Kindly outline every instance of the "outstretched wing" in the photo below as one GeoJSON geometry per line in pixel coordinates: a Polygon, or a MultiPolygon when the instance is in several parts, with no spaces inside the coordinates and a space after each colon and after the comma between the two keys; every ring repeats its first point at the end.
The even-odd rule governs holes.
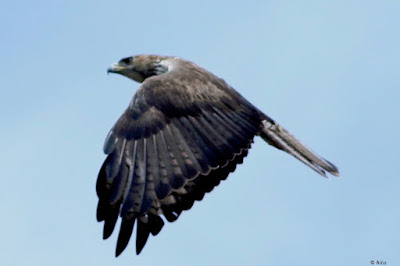
{"type": "Polygon", "coordinates": [[[119,215],[122,217],[122,221],[116,251],[117,256],[125,249],[131,236],[135,221],[137,222],[136,250],[138,255],[146,243],[149,234],[157,235],[164,224],[161,214],[170,222],[175,221],[183,210],[189,210],[196,200],[201,200],[206,192],[210,191],[242,162],[252,142],[254,136],[260,132],[261,119],[258,111],[235,94],[231,94],[228,86],[221,79],[204,87],[204,83],[197,86],[195,81],[190,83],[195,85],[190,88],[178,80],[163,80],[150,78],[143,83],[127,109],[114,126],[107,137],[104,150],[108,155],[99,173],[97,184],[97,192],[99,199],[97,214],[98,221],[104,221],[104,238],[108,238],[112,233],[119,215]]]}

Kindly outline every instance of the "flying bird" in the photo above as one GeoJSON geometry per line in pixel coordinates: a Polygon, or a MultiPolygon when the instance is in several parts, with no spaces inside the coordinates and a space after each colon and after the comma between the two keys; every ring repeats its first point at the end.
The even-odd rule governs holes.
{"type": "Polygon", "coordinates": [[[177,220],[182,211],[191,209],[195,201],[199,201],[232,172],[248,153],[254,137],[258,135],[271,145],[290,154],[323,176],[328,172],[333,175],[339,176],[338,168],[309,149],[281,126],[250,103],[222,79],[191,62],[177,57],[150,55],[138,55],[122,59],[108,68],[108,73],[117,73],[141,83],[128,107],[110,131],[104,145],[104,151],[107,157],[99,172],[96,188],[99,199],[97,210],[97,221],[104,221],[103,239],[107,239],[113,231],[119,215],[122,219],[116,249],[116,257],[126,248],[136,223],[136,253],[140,254],[150,234],[157,235],[164,225],[164,218],[170,222],[177,220]]]}

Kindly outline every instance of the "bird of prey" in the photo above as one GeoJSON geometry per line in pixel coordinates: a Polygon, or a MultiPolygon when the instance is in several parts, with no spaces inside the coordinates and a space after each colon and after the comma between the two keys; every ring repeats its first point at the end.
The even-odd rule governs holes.
{"type": "Polygon", "coordinates": [[[183,210],[189,210],[195,202],[203,199],[205,193],[209,192],[230,174],[248,153],[255,136],[260,136],[269,144],[290,154],[323,176],[328,172],[339,177],[338,168],[309,149],[276,122],[250,103],[222,79],[191,62],[177,57],[150,55],[138,55],[122,59],[108,68],[108,72],[121,74],[141,84],[128,107],[110,131],[104,145],[104,151],[107,157],[99,173],[96,188],[99,199],[97,210],[97,221],[104,221],[103,239],[107,239],[113,232],[118,216],[122,217],[116,250],[116,257],[126,248],[136,221],[136,253],[140,254],[150,234],[157,235],[164,225],[164,218],[170,222],[176,221],[183,210]]]}

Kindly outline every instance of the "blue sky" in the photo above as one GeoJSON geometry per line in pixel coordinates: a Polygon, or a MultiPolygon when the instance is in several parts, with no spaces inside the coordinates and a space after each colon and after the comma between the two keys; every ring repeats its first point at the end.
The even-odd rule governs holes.
{"type": "Polygon", "coordinates": [[[0,195],[1,220],[0,265],[11,265],[197,265],[370,265],[371,260],[387,261],[387,265],[400,265],[399,192],[400,180],[397,168],[399,161],[400,37],[400,1],[394,1],[235,1],[196,1],[5,1],[0,2],[1,112],[0,195]],[[103,142],[109,130],[125,108],[139,85],[121,76],[106,74],[107,66],[123,57],[143,53],[176,55],[193,61],[223,78],[249,100],[320,154],[339,166],[342,177],[326,180],[293,158],[269,146],[257,137],[249,155],[235,173],[175,222],[166,225],[158,237],[151,237],[140,256],[135,255],[133,241],[119,258],[114,258],[116,234],[106,241],[101,240],[103,226],[95,221],[97,198],[95,191],[96,174],[105,157],[102,152],[103,142]]]}

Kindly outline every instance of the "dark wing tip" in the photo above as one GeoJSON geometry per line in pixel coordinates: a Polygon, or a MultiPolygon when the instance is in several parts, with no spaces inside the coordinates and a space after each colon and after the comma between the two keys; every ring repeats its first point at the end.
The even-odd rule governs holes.
{"type": "Polygon", "coordinates": [[[123,219],[121,223],[121,226],[117,242],[116,252],[115,254],[117,258],[124,250],[127,246],[129,242],[133,230],[134,222],[135,224],[135,219],[133,218],[131,219],[123,219]]]}
{"type": "Polygon", "coordinates": [[[147,223],[144,223],[139,220],[138,219],[137,227],[136,246],[136,254],[139,255],[146,243],[150,233],[149,226],[147,223]]]}
{"type": "Polygon", "coordinates": [[[127,243],[123,245],[124,244],[119,244],[119,245],[117,244],[122,242],[118,241],[117,243],[116,254],[115,252],[115,257],[117,257],[123,252],[127,245],[127,243]]]}
{"type": "Polygon", "coordinates": [[[111,235],[114,229],[115,225],[115,222],[117,221],[112,221],[108,222],[106,221],[104,225],[103,234],[103,238],[104,240],[109,238],[111,235]]]}

